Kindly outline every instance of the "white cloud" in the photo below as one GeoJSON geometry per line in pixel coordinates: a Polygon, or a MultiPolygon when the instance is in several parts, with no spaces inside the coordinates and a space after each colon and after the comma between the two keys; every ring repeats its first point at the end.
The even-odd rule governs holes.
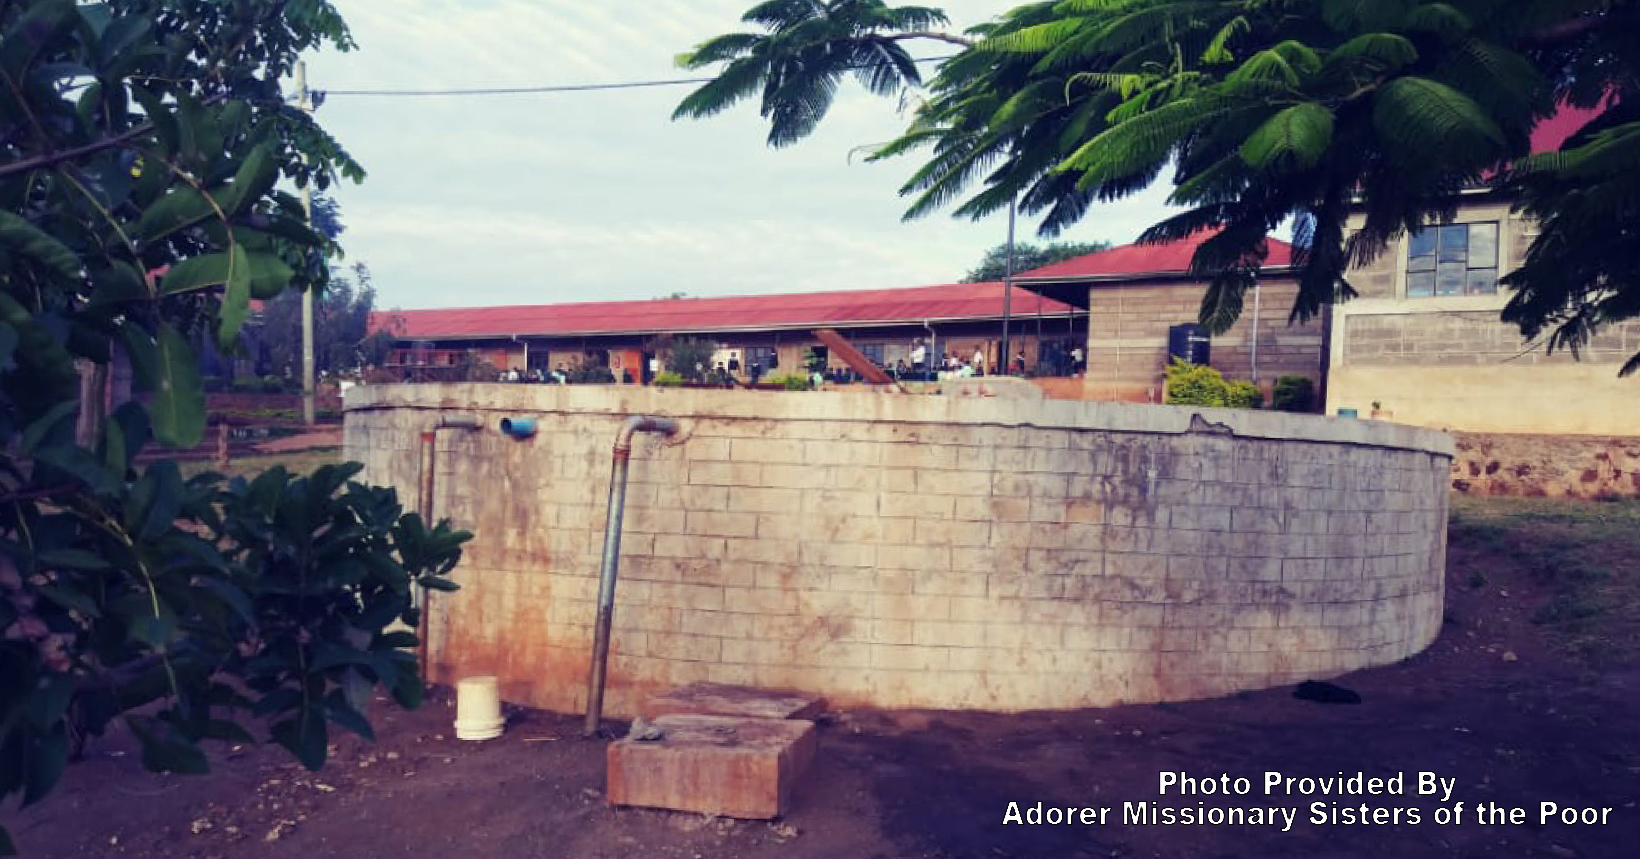
{"type": "MultiPolygon", "coordinates": [[[[331,97],[318,116],[371,172],[365,185],[339,189],[350,260],[370,264],[386,306],[421,307],[647,297],[673,291],[716,294],[912,285],[953,281],[1005,235],[1005,215],[970,224],[940,213],[908,225],[898,220],[907,202],[895,192],[918,163],[915,156],[868,166],[850,150],[890,139],[905,125],[892,100],[870,98],[851,86],[814,137],[776,152],[763,145],[766,128],[750,103],[700,123],[669,121],[685,87],[525,96],[439,98],[331,97]]],[[[743,27],[737,19],[752,0],[627,5],[507,0],[404,0],[392,3],[341,1],[361,50],[313,58],[310,82],[316,89],[445,88],[581,83],[696,76],[673,67],[672,56],[709,36],[743,27]]],[[[1094,210],[1066,239],[1128,241],[1161,214],[1160,192],[1094,210]]],[[[1013,5],[965,0],[944,4],[959,28],[993,17],[1013,5]]],[[[920,56],[949,52],[939,43],[919,48],[920,56]]],[[[1020,238],[1030,239],[1031,223],[1020,221],[1020,238]]]]}

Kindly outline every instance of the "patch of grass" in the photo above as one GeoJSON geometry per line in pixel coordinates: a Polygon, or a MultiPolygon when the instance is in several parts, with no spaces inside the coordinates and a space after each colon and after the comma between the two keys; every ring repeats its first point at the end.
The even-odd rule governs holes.
{"type": "Polygon", "coordinates": [[[231,458],[225,468],[218,468],[215,461],[210,459],[186,461],[179,464],[184,479],[214,470],[229,477],[243,476],[248,479],[281,464],[290,472],[307,475],[322,465],[344,461],[340,447],[312,449],[287,453],[231,458]]]}
{"type": "MultiPolygon", "coordinates": [[[[1453,498],[1450,531],[1452,546],[1473,552],[1499,571],[1510,569],[1524,575],[1545,599],[1530,616],[1569,651],[1591,662],[1629,662],[1640,656],[1640,503],[1633,499],[1586,501],[1562,499],[1477,498],[1462,496],[1453,498]]],[[[1468,577],[1471,588],[1485,584],[1491,577],[1476,569],[1468,577]]]]}

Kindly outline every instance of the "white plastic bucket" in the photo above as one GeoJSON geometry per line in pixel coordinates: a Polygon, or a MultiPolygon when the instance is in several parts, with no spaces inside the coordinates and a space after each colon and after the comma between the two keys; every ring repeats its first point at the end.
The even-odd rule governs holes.
{"type": "Polygon", "coordinates": [[[457,685],[456,719],[454,724],[456,738],[463,740],[487,740],[500,736],[503,730],[504,722],[501,712],[497,677],[491,676],[479,676],[461,679],[457,685]]]}

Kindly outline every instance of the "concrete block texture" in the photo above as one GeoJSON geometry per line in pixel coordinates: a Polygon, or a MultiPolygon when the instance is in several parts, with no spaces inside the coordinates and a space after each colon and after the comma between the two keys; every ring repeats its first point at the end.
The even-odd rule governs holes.
{"type": "Polygon", "coordinates": [[[796,784],[813,759],[817,744],[816,729],[811,721],[710,715],[663,715],[652,722],[663,735],[652,742],[622,738],[607,747],[607,799],[610,805],[647,807],[751,819],[774,819],[788,811],[796,784]]]}
{"type": "Polygon", "coordinates": [[[1382,422],[1186,407],[901,395],[465,384],[373,386],[348,392],[346,454],[366,462],[365,480],[396,487],[407,507],[417,504],[418,435],[442,416],[477,416],[482,432],[439,434],[433,498],[434,514],[476,534],[454,576],[463,589],[431,603],[431,676],[438,681],[478,672],[500,676],[506,699],[567,712],[583,710],[605,525],[611,442],[627,414],[656,414],[679,422],[678,436],[634,439],[605,712],[631,716],[656,692],[703,681],[793,689],[844,706],[1019,710],[1193,698],[1328,676],[1403,658],[1426,647],[1440,627],[1451,437],[1382,422]],[[501,416],[535,417],[538,436],[515,442],[495,430],[501,416]]]}

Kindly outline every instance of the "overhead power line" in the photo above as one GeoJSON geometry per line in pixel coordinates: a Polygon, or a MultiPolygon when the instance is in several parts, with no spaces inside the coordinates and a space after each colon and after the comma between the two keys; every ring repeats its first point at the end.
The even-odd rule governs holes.
{"type": "Polygon", "coordinates": [[[551,93],[657,87],[706,83],[712,78],[690,78],[686,79],[656,80],[606,83],[489,88],[427,90],[362,89],[358,90],[335,89],[324,91],[329,96],[471,96],[551,93]]]}
{"type": "MultiPolygon", "coordinates": [[[[662,87],[708,83],[716,78],[686,78],[682,79],[662,79],[601,83],[507,87],[440,89],[413,90],[409,89],[330,89],[322,91],[324,96],[368,97],[373,96],[396,97],[483,96],[541,94],[662,87]]],[[[955,54],[935,57],[913,58],[913,62],[921,64],[951,59],[955,54]]],[[[866,68],[860,65],[852,69],[866,68]]]]}

